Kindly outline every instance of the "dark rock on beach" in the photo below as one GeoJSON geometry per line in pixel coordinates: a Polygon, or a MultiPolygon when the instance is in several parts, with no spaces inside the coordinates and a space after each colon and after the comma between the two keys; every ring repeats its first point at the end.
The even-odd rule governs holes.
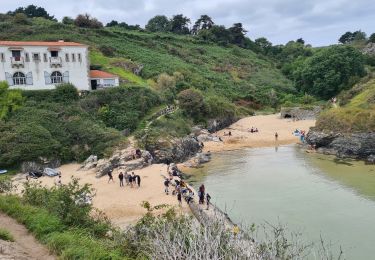
{"type": "Polygon", "coordinates": [[[355,133],[347,134],[331,132],[327,132],[319,131],[313,129],[309,131],[306,137],[307,143],[311,145],[315,145],[317,151],[326,154],[332,154],[338,157],[343,158],[351,158],[364,160],[370,163],[375,163],[375,132],[363,133],[355,133]]]}

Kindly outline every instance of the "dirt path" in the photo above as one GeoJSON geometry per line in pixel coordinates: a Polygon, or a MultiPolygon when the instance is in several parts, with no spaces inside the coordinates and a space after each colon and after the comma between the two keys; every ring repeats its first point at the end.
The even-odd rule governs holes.
{"type": "Polygon", "coordinates": [[[36,240],[27,230],[24,226],[20,224],[16,221],[8,216],[4,214],[0,213],[0,227],[1,227],[7,230],[14,236],[15,242],[9,242],[0,240],[0,259],[28,260],[52,260],[56,258],[49,253],[47,249],[36,240]]]}

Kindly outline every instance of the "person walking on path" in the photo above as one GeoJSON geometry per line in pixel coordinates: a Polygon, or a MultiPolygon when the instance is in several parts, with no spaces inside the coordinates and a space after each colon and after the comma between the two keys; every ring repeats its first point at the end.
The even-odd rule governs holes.
{"type": "Polygon", "coordinates": [[[137,181],[138,187],[139,188],[141,183],[141,179],[140,175],[137,175],[135,176],[137,181]]]}
{"type": "Polygon", "coordinates": [[[178,192],[177,195],[177,199],[180,207],[181,205],[182,207],[182,197],[181,192],[178,192]]]}
{"type": "Polygon", "coordinates": [[[112,179],[112,182],[114,182],[112,172],[112,170],[110,170],[107,175],[108,175],[109,179],[108,180],[108,184],[112,179]]]}
{"type": "Polygon", "coordinates": [[[169,183],[170,183],[169,179],[165,179],[164,183],[165,189],[166,196],[167,195],[169,195],[169,183]]]}
{"type": "Polygon", "coordinates": [[[207,206],[206,210],[209,210],[210,201],[211,199],[211,197],[207,192],[206,196],[206,200],[207,206]]]}
{"type": "Polygon", "coordinates": [[[124,185],[123,181],[124,177],[123,173],[121,171],[118,176],[118,177],[120,181],[120,187],[123,187],[124,185]]]}
{"type": "Polygon", "coordinates": [[[278,133],[276,131],[275,136],[275,141],[279,140],[278,139],[278,133]]]}

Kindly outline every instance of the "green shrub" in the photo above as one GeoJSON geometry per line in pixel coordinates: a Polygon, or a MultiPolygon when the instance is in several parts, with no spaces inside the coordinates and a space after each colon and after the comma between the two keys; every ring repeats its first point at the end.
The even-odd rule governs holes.
{"type": "Polygon", "coordinates": [[[69,83],[64,83],[66,84],[61,84],[57,85],[55,90],[54,93],[54,100],[57,102],[70,103],[79,99],[78,91],[76,87],[73,85],[69,83]]]}
{"type": "Polygon", "coordinates": [[[7,230],[3,228],[0,228],[0,239],[3,240],[13,242],[15,241],[14,238],[11,233],[7,230]]]}

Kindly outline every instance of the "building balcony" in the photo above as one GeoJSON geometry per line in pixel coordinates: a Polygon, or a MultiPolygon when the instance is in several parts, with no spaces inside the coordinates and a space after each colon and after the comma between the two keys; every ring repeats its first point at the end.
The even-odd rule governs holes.
{"type": "Polygon", "coordinates": [[[16,67],[17,68],[24,67],[24,58],[22,57],[18,57],[19,56],[15,57],[11,57],[11,62],[12,68],[16,67]]]}
{"type": "Polygon", "coordinates": [[[62,67],[62,59],[59,57],[51,57],[49,58],[50,62],[50,67],[62,67]]]}

